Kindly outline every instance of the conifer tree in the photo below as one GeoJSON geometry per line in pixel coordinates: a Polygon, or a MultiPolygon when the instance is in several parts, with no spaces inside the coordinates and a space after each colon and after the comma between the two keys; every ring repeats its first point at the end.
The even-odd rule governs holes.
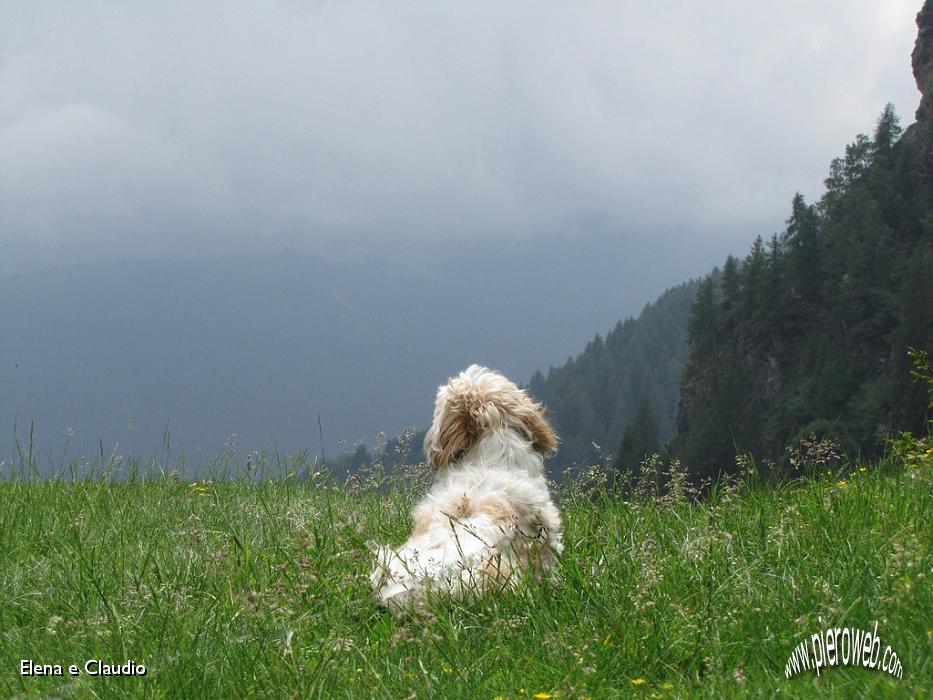
{"type": "Polygon", "coordinates": [[[693,351],[700,357],[710,356],[715,351],[717,336],[717,314],[715,298],[715,282],[711,276],[707,276],[700,283],[695,301],[691,309],[688,325],[688,331],[693,351]]]}
{"type": "Polygon", "coordinates": [[[721,285],[722,291],[722,306],[724,313],[728,315],[731,312],[737,307],[740,297],[740,282],[738,261],[734,256],[729,255],[724,264],[722,271],[721,285]]]}
{"type": "Polygon", "coordinates": [[[791,214],[786,223],[785,244],[789,258],[790,292],[793,297],[807,301],[813,301],[820,286],[820,252],[818,246],[818,236],[819,218],[815,208],[811,205],[807,205],[802,194],[797,192],[792,201],[791,214]]]}
{"type": "Polygon", "coordinates": [[[875,156],[889,157],[894,144],[898,139],[902,131],[897,114],[892,103],[887,103],[877,122],[873,140],[873,148],[875,156]]]}
{"type": "Polygon", "coordinates": [[[657,422],[649,401],[645,400],[642,404],[632,424],[627,427],[624,434],[616,457],[615,464],[617,469],[636,473],[638,467],[645,458],[660,451],[661,447],[659,439],[657,422]]]}

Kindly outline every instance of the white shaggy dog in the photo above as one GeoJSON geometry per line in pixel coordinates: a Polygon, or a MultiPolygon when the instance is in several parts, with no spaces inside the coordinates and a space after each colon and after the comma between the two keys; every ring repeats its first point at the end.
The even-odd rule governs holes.
{"type": "Polygon", "coordinates": [[[562,550],[560,514],[551,499],[544,476],[543,456],[553,453],[559,440],[544,416],[543,407],[501,374],[474,364],[438,389],[432,425],[425,438],[425,454],[438,471],[434,485],[413,511],[414,530],[407,542],[397,549],[376,546],[377,565],[370,578],[379,603],[398,611],[421,599],[426,589],[439,590],[455,595],[511,587],[527,571],[538,578],[548,570],[562,550]]]}

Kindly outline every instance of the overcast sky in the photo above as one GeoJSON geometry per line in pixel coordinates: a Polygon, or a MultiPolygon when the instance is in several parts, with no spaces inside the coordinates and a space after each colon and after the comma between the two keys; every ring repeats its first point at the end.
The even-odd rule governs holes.
{"type": "Polygon", "coordinates": [[[186,256],[326,241],[335,249],[487,236],[577,235],[592,229],[671,238],[688,254],[691,246],[723,245],[779,229],[795,189],[817,198],[830,162],[859,131],[870,131],[885,102],[893,101],[906,127],[919,101],[909,67],[920,0],[848,0],[757,2],[408,2],[53,2],[0,0],[0,243],[9,264],[26,267],[60,259],[154,255],[186,256]]]}

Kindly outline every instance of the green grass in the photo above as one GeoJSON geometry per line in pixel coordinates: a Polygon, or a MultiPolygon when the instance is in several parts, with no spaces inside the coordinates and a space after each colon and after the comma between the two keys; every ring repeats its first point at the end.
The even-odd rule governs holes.
{"type": "Polygon", "coordinates": [[[367,582],[371,564],[366,540],[398,544],[409,533],[409,511],[424,482],[381,490],[371,486],[335,487],[300,480],[232,481],[194,485],[165,477],[146,482],[8,480],[0,485],[0,697],[463,697],[604,697],[859,696],[927,697],[933,685],[933,594],[933,459],[923,451],[912,467],[892,463],[844,470],[775,487],[735,483],[698,505],[649,498],[627,503],[596,488],[571,487],[560,492],[566,547],[558,583],[522,586],[516,593],[462,601],[436,600],[422,614],[396,620],[375,605],[367,582]],[[784,678],[784,666],[795,644],[831,625],[870,629],[875,620],[884,644],[890,644],[903,661],[903,679],[893,679],[877,670],[846,667],[784,678]],[[19,660],[82,665],[89,658],[145,664],[147,676],[124,678],[19,676],[19,660]]]}

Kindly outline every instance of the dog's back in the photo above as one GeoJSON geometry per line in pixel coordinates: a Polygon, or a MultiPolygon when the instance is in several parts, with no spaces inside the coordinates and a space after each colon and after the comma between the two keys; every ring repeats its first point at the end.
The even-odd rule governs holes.
{"type": "Polygon", "coordinates": [[[512,586],[526,572],[538,576],[548,570],[562,549],[559,513],[550,496],[544,476],[543,455],[555,449],[558,440],[543,415],[543,408],[503,376],[475,364],[439,389],[432,426],[425,440],[426,451],[440,472],[433,487],[413,512],[415,527],[410,539],[399,549],[377,548],[377,565],[371,580],[380,603],[400,609],[430,588],[454,594],[512,586]]]}

